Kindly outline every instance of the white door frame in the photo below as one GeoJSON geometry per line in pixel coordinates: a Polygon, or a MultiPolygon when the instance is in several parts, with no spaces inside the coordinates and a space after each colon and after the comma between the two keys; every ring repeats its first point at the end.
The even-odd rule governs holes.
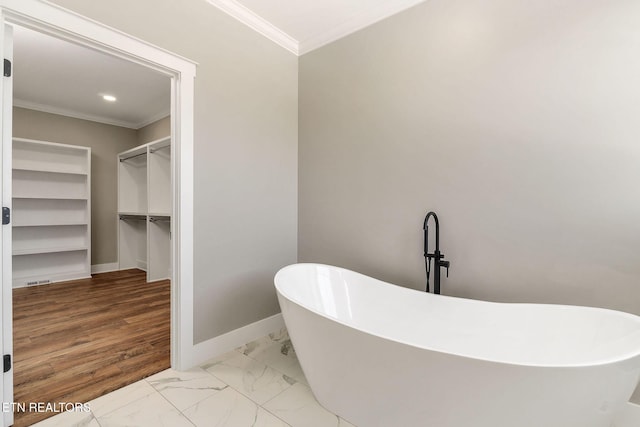
{"type": "MultiPolygon", "coordinates": [[[[174,369],[183,370],[189,368],[192,360],[193,344],[193,244],[194,237],[193,224],[193,154],[194,80],[196,73],[196,63],[58,6],[45,1],[31,0],[0,0],[0,24],[13,23],[134,62],[167,75],[171,78],[171,126],[173,150],[171,169],[173,206],[172,217],[171,320],[171,365],[174,369]]],[[[11,198],[10,186],[4,186],[0,195],[3,201],[11,198]]],[[[11,295],[11,281],[2,284],[4,294],[11,295]]],[[[10,259],[11,253],[4,250],[2,254],[3,260],[10,259]]],[[[11,177],[11,169],[2,171],[3,178],[11,177]]],[[[0,31],[0,47],[4,41],[4,32],[0,31]]],[[[10,140],[3,142],[3,150],[8,144],[10,153],[10,140]]],[[[7,248],[7,242],[3,242],[3,248],[7,248]]]]}
{"type": "MultiPolygon", "coordinates": [[[[0,331],[0,355],[13,355],[12,290],[12,286],[3,286],[0,290],[0,323],[2,327],[0,331]]],[[[0,141],[11,140],[12,126],[12,94],[13,80],[8,77],[0,77],[1,106],[0,111],[0,141]]],[[[10,225],[2,225],[0,231],[1,238],[0,247],[1,260],[0,275],[3,283],[12,283],[12,259],[11,254],[12,230],[10,225]]],[[[13,61],[13,28],[3,24],[0,29],[4,39],[0,42],[0,57],[13,61]]],[[[0,401],[4,403],[13,401],[13,370],[4,374],[0,386],[0,401]]],[[[3,207],[12,208],[11,193],[12,182],[11,176],[3,173],[0,179],[1,184],[0,190],[3,207]]],[[[0,147],[1,170],[11,170],[12,160],[12,154],[11,145],[0,147]]],[[[3,405],[2,412],[2,425],[12,425],[14,421],[14,413],[3,405]]]]}

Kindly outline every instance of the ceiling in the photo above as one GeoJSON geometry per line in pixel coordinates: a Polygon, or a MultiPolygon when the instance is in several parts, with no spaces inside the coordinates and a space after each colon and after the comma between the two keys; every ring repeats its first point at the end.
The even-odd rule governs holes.
{"type": "Polygon", "coordinates": [[[14,26],[14,59],[13,64],[14,106],[21,107],[136,129],[170,115],[170,79],[166,76],[134,63],[97,51],[21,27],[14,26]],[[102,94],[110,94],[118,99],[114,102],[107,102],[102,99],[102,94]]]}
{"type": "Polygon", "coordinates": [[[424,1],[425,0],[282,0],[276,1],[254,0],[207,0],[212,4],[296,54],[301,55],[336,40],[424,1]]]}
{"type": "MultiPolygon", "coordinates": [[[[137,129],[170,114],[170,78],[145,67],[78,45],[21,27],[14,26],[14,105],[21,107],[137,129]],[[101,94],[114,95],[118,101],[110,103],[103,100],[101,94]]],[[[214,5],[297,55],[301,55],[345,36],[424,1],[420,0],[282,0],[269,2],[262,0],[207,0],[214,5]]]]}

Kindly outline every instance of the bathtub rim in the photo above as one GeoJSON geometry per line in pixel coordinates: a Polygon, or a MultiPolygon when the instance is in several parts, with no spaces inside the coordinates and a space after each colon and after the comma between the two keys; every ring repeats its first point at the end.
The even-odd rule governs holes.
{"type": "MultiPolygon", "coordinates": [[[[349,328],[359,331],[378,338],[419,349],[470,359],[491,363],[495,363],[507,365],[537,368],[573,368],[602,367],[622,363],[628,363],[635,359],[640,359],[640,347],[635,351],[630,351],[619,356],[603,359],[594,360],[590,362],[571,363],[544,363],[516,362],[478,356],[433,348],[420,344],[410,342],[362,328],[357,328],[342,320],[330,316],[325,313],[309,307],[300,301],[283,293],[278,283],[278,279],[286,270],[308,266],[326,267],[347,272],[388,285],[395,286],[401,292],[411,292],[426,293],[423,291],[405,287],[391,283],[342,267],[327,264],[306,262],[291,264],[281,268],[274,277],[274,284],[278,295],[308,311],[349,328]]],[[[478,303],[497,305],[540,306],[552,306],[558,308],[567,307],[575,309],[603,312],[632,319],[640,324],[640,316],[625,312],[606,308],[563,304],[539,303],[512,303],[488,301],[438,294],[430,294],[437,298],[446,298],[460,300],[466,300],[478,303]]]]}

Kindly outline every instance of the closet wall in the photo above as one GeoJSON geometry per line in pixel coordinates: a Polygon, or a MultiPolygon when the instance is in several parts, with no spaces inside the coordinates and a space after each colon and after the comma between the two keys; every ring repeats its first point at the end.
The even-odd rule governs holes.
{"type": "MultiPolygon", "coordinates": [[[[115,220],[117,207],[117,181],[116,177],[117,163],[117,153],[127,150],[139,144],[137,130],[109,125],[16,107],[13,111],[13,136],[18,137],[91,147],[92,151],[91,204],[92,241],[91,258],[91,265],[111,264],[117,262],[117,224],[115,220]]],[[[148,127],[150,131],[154,129],[153,124],[148,127]]]]}
{"type": "Polygon", "coordinates": [[[142,128],[137,131],[138,145],[144,144],[153,141],[163,138],[170,135],[171,129],[170,116],[166,117],[148,125],[142,128]]]}

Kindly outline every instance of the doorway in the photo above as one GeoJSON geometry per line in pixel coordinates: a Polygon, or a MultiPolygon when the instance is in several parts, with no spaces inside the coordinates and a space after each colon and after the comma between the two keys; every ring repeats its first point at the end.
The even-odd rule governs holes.
{"type": "MultiPolygon", "coordinates": [[[[171,78],[171,135],[176,155],[170,164],[173,176],[172,191],[174,200],[172,253],[171,270],[172,285],[171,294],[171,366],[177,369],[183,369],[189,366],[193,345],[193,322],[192,318],[193,294],[193,171],[193,79],[195,75],[195,64],[184,59],[55,6],[33,0],[14,1],[0,0],[0,19],[3,24],[7,22],[16,24],[86,46],[144,66],[162,73],[171,78]]],[[[2,352],[10,356],[12,352],[11,319],[11,234],[3,226],[2,241],[2,274],[3,280],[2,303],[2,352]]],[[[7,101],[6,94],[11,85],[4,79],[0,87],[4,96],[2,130],[3,140],[2,159],[3,169],[2,194],[3,206],[11,207],[10,171],[11,167],[11,125],[7,117],[11,117],[11,100],[7,101]]],[[[12,402],[12,383],[13,373],[10,365],[3,378],[2,397],[3,402],[12,402]]],[[[12,413],[4,412],[4,425],[10,425],[13,421],[12,413]]],[[[5,58],[10,51],[5,42],[9,39],[4,33],[2,47],[5,58]]]]}
{"type": "Polygon", "coordinates": [[[144,67],[15,25],[13,29],[13,171],[12,241],[13,245],[14,398],[20,410],[15,412],[15,426],[29,425],[54,413],[29,410],[34,402],[86,402],[169,367],[170,272],[170,133],[170,78],[144,67]]]}

